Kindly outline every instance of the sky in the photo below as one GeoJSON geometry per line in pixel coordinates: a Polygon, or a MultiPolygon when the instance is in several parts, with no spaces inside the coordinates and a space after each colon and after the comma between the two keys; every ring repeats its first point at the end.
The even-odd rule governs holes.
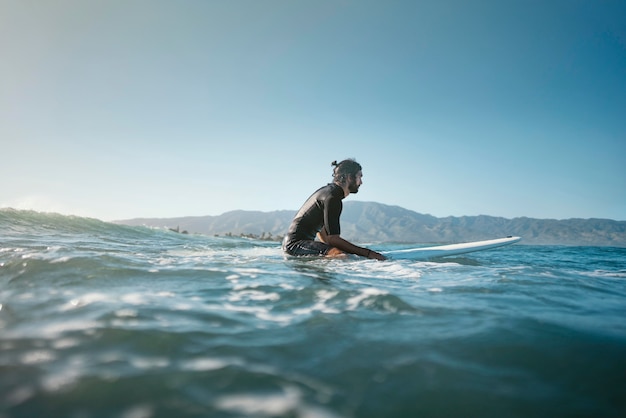
{"type": "Polygon", "coordinates": [[[363,167],[363,187],[347,200],[374,201],[440,217],[482,215],[549,219],[588,218],[626,219],[626,2],[619,0],[376,0],[204,0],[0,0],[0,206],[93,217],[107,221],[132,218],[218,215],[231,210],[296,210],[315,189],[332,181],[331,161],[354,157],[363,167]]]}

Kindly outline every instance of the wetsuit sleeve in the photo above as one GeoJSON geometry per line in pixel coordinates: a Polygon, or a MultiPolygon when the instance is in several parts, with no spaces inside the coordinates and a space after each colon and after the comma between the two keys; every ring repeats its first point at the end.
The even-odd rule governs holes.
{"type": "Polygon", "coordinates": [[[326,203],[324,213],[324,226],[325,230],[328,235],[340,235],[340,217],[342,210],[342,203],[341,199],[331,198],[326,203]]]}

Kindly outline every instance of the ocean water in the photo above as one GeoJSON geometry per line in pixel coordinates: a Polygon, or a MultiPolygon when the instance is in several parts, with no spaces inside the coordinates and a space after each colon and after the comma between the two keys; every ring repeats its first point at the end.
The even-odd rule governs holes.
{"type": "MultiPolygon", "coordinates": [[[[277,243],[250,239],[177,234],[169,231],[116,225],[91,219],[0,209],[0,417],[118,417],[123,418],[188,417],[626,417],[626,248],[536,246],[516,245],[436,262],[401,260],[381,262],[354,258],[338,260],[284,258],[277,243]]],[[[380,250],[403,248],[398,244],[370,244],[380,250]]]]}

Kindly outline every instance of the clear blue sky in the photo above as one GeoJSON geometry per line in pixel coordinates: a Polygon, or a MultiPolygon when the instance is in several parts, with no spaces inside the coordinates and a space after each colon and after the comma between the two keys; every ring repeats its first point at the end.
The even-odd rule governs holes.
{"type": "Polygon", "coordinates": [[[236,209],[268,211],[297,208],[314,189],[331,181],[331,161],[354,156],[364,167],[363,188],[348,200],[376,201],[442,217],[481,214],[506,217],[626,219],[626,2],[619,0],[481,0],[374,1],[366,0],[267,1],[75,0],[0,0],[0,205],[108,219],[213,215],[236,209]]]}

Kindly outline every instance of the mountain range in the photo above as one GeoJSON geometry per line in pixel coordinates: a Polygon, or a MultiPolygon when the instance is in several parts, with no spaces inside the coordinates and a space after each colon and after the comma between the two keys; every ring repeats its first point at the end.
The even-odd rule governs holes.
{"type": "MultiPolygon", "coordinates": [[[[508,236],[521,236],[523,244],[601,246],[626,247],[626,222],[606,219],[538,219],[523,217],[510,219],[483,215],[440,218],[408,210],[398,206],[390,206],[374,202],[346,201],[341,218],[342,237],[355,242],[441,243],[464,242],[508,236]]],[[[171,218],[139,218],[115,221],[119,224],[168,228],[172,230],[211,235],[241,235],[278,240],[285,234],[296,210],[281,210],[268,212],[235,210],[216,216],[191,216],[171,218]]]]}

